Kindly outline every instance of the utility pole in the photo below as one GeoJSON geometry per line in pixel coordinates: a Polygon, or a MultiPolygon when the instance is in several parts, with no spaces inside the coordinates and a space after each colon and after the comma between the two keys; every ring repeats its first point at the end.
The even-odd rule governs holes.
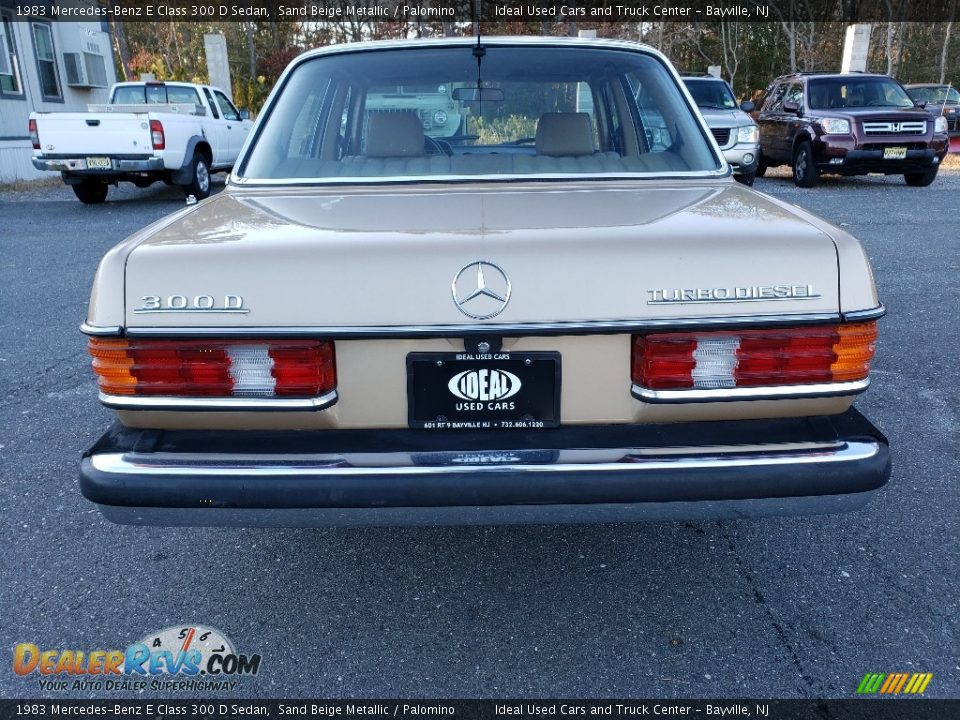
{"type": "Polygon", "coordinates": [[[870,38],[872,23],[855,23],[847,26],[844,45],[841,72],[866,71],[869,49],[870,38]]]}

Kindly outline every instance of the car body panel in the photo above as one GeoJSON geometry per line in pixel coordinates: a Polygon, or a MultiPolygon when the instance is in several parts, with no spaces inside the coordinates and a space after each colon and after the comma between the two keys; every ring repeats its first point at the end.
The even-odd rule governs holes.
{"type": "Polygon", "coordinates": [[[224,327],[363,327],[456,325],[471,321],[454,304],[449,287],[456,273],[467,264],[483,259],[501,266],[514,285],[511,300],[496,318],[470,325],[698,317],[707,314],[720,317],[750,314],[839,312],[836,248],[829,235],[776,203],[734,185],[715,187],[693,184],[651,187],[608,184],[600,186],[575,186],[418,189],[317,190],[257,195],[225,193],[135,246],[126,263],[126,328],[165,327],[216,325],[224,327]],[[777,286],[812,286],[811,297],[743,302],[650,304],[656,289],[777,286]],[[247,313],[143,312],[144,296],[242,296],[247,313]],[[203,268],[229,261],[230,272],[213,276],[203,268]],[[550,271],[544,275],[544,252],[551,256],[550,271]],[[582,253],[585,235],[589,234],[590,254],[582,253]],[[368,262],[372,252],[383,262],[368,262]]]}
{"type": "MultiPolygon", "coordinates": [[[[85,333],[115,337],[94,351],[130,364],[117,373],[135,383],[143,368],[186,383],[183,396],[164,397],[162,380],[139,395],[128,385],[100,395],[120,420],[82,459],[81,489],[112,521],[133,523],[279,525],[446,522],[463,512],[474,522],[609,520],[722,513],[841,511],[861,506],[888,480],[890,463],[886,439],[850,406],[869,383],[865,368],[854,383],[808,379],[806,385],[702,385],[682,399],[641,386],[632,355],[651,333],[681,331],[702,354],[706,376],[716,346],[739,363],[731,335],[762,339],[772,330],[776,364],[797,350],[802,368],[814,356],[832,372],[842,347],[841,325],[874,339],[872,321],[883,314],[866,255],[856,239],[814,215],[735,183],[677,75],[656,51],[621,42],[494,40],[490,43],[615,48],[652,54],[664,65],[685,101],[671,111],[710,147],[710,167],[688,172],[482,177],[244,178],[242,158],[225,191],[147,227],[107,253],[95,278],[85,333]],[[559,393],[546,424],[529,415],[501,426],[415,422],[416,373],[410,371],[412,353],[430,353],[429,370],[450,361],[495,362],[496,356],[551,352],[550,387],[559,393]],[[278,388],[278,360],[266,343],[280,337],[326,348],[329,403],[272,405],[281,396],[192,394],[184,361],[208,376],[249,372],[278,388]],[[492,312],[471,314],[458,283],[466,271],[467,290],[500,281],[492,312]],[[829,324],[813,356],[802,328],[829,324]],[[245,364],[250,344],[259,344],[258,366],[245,364]],[[175,354],[197,342],[187,361],[175,354]]],[[[324,54],[431,45],[417,41],[326,48],[303,55],[284,73],[258,123],[268,122],[271,105],[298,64],[324,54]]],[[[426,390],[469,400],[445,377],[426,390]]],[[[656,151],[643,143],[639,124],[634,155],[656,151]]],[[[472,52],[466,40],[435,42],[472,52]]]]}

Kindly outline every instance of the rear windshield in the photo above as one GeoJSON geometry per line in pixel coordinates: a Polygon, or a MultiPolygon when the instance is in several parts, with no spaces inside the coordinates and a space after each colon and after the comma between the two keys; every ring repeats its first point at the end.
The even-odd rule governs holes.
{"type": "Polygon", "coordinates": [[[883,107],[913,107],[914,103],[903,88],[894,80],[887,78],[833,78],[809,80],[809,100],[811,108],[816,109],[883,107]]]}
{"type": "Polygon", "coordinates": [[[200,99],[195,89],[191,87],[158,85],[136,85],[132,86],[120,86],[115,89],[112,100],[112,104],[171,104],[184,103],[200,105],[200,99]]]}
{"type": "Polygon", "coordinates": [[[697,79],[684,79],[685,84],[698,107],[706,109],[735,109],[737,105],[732,93],[726,83],[721,80],[697,79]]]}
{"type": "Polygon", "coordinates": [[[239,171],[249,179],[314,179],[454,176],[575,175],[620,175],[716,171],[720,165],[666,66],[652,56],[635,52],[575,47],[517,47],[488,45],[479,65],[471,46],[379,50],[320,56],[300,64],[284,83],[239,171]]]}

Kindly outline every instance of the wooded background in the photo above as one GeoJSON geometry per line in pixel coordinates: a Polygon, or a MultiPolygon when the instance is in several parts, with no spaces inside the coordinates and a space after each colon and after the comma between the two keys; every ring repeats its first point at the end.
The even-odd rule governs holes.
{"type": "MultiPolygon", "coordinates": [[[[235,102],[255,113],[289,60],[308,49],[335,43],[374,39],[472,35],[476,27],[471,23],[356,21],[317,23],[277,22],[112,22],[119,80],[136,79],[140,72],[152,72],[159,80],[207,81],[203,34],[220,33],[226,37],[235,102]]],[[[636,23],[534,22],[483,22],[482,33],[489,35],[576,35],[579,30],[596,29],[598,36],[640,41],[662,50],[682,72],[704,72],[709,65],[719,65],[740,99],[755,98],[774,77],[794,71],[839,70],[846,26],[843,22],[783,21],[690,23],[677,21],[636,23]]],[[[952,21],[934,22],[890,22],[874,24],[871,36],[868,71],[890,74],[903,82],[951,82],[956,86],[960,80],[960,71],[956,64],[960,49],[952,21]]]]}

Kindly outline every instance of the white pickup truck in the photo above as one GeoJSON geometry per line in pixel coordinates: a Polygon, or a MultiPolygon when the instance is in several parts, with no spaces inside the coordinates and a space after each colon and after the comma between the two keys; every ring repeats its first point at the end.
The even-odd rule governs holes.
{"type": "Polygon", "coordinates": [[[176,82],[127,82],[114,85],[107,105],[89,105],[87,113],[35,112],[30,115],[29,130],[34,150],[33,165],[40,170],[59,171],[81,201],[87,204],[104,202],[109,185],[128,180],[143,188],[157,181],[183,187],[185,193],[201,199],[210,195],[210,173],[231,169],[252,126],[245,112],[241,113],[222,90],[211,86],[176,82]]]}

